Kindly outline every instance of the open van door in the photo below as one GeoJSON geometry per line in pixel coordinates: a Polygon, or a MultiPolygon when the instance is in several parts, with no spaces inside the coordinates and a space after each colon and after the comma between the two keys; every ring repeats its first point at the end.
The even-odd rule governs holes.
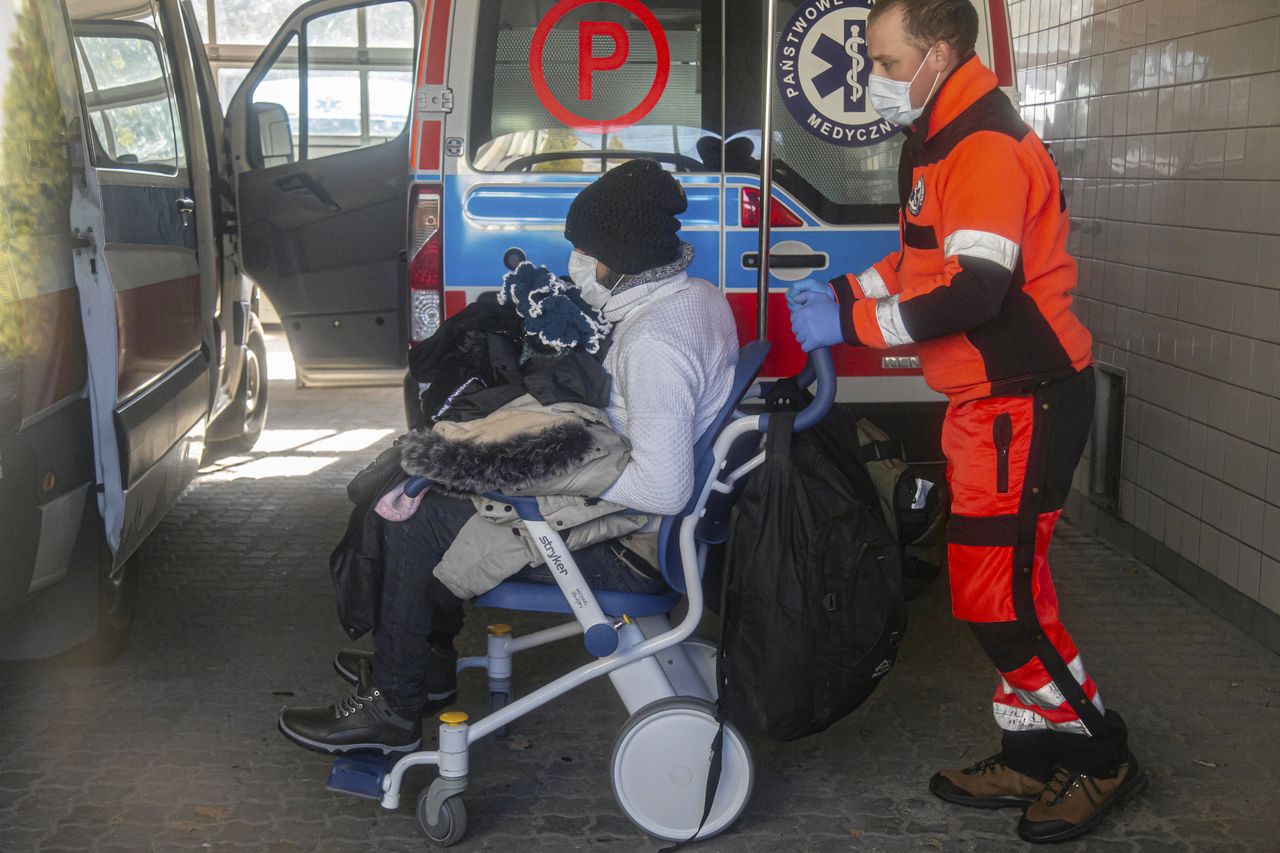
{"type": "Polygon", "coordinates": [[[213,280],[201,274],[198,233],[208,210],[194,198],[191,147],[204,139],[190,124],[174,74],[179,65],[176,36],[152,3],[133,0],[66,0],[79,83],[89,166],[88,178],[101,210],[84,222],[98,222],[78,235],[82,245],[77,258],[89,367],[106,537],[118,568],[146,537],[196,474],[208,409],[212,348],[206,319],[214,300],[213,280]]]}
{"type": "Polygon", "coordinates": [[[316,0],[299,8],[281,27],[230,102],[227,114],[227,133],[236,188],[241,268],[263,288],[281,315],[301,384],[400,381],[406,364],[404,240],[406,232],[407,190],[404,173],[410,141],[409,113],[413,100],[414,43],[421,15],[417,4],[408,0],[316,0]]]}

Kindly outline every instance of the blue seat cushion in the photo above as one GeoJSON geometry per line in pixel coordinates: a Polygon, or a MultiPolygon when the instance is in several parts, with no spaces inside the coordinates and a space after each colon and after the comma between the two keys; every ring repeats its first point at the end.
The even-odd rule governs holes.
{"type": "MultiPolygon", "coordinates": [[[[484,607],[524,611],[571,614],[572,609],[557,585],[512,580],[504,582],[493,589],[473,599],[473,603],[484,607]]],[[[670,612],[681,598],[675,591],[653,594],[628,593],[606,590],[592,590],[604,614],[616,618],[624,614],[634,617],[658,615],[670,612]]]]}

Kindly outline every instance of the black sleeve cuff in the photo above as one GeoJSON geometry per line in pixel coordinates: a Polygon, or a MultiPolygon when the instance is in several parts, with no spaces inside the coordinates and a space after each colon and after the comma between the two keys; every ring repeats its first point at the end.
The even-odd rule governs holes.
{"type": "Polygon", "coordinates": [[[833,287],[840,309],[840,320],[842,336],[847,345],[854,346],[863,345],[857,335],[853,320],[853,307],[857,300],[846,275],[831,280],[829,284],[833,287]]]}

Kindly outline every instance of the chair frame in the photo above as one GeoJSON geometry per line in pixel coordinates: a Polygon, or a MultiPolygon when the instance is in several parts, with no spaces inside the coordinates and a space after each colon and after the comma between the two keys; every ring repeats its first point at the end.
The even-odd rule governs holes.
{"type": "MultiPolygon", "coordinates": [[[[763,452],[722,478],[729,450],[741,436],[761,432],[761,415],[731,419],[714,442],[712,474],[703,483],[697,499],[681,517],[678,530],[687,611],[683,619],[673,627],[665,615],[613,620],[605,616],[559,534],[539,518],[525,518],[529,507],[515,504],[531,534],[545,545],[543,550],[565,556],[553,575],[567,601],[574,607],[574,621],[519,637],[491,631],[486,655],[460,659],[458,669],[483,668],[489,673],[491,691],[507,692],[512,672],[511,658],[514,653],[590,632],[602,625],[619,637],[617,651],[572,670],[473,723],[440,723],[440,750],[411,752],[398,760],[383,779],[381,803],[387,809],[398,809],[404,774],[413,767],[438,766],[440,775],[428,796],[438,804],[465,789],[469,768],[468,747],[473,743],[589,681],[608,674],[630,715],[661,698],[688,696],[715,701],[714,687],[706,682],[679,646],[693,635],[705,612],[701,578],[707,548],[696,540],[696,527],[712,491],[729,493],[743,476],[763,461],[763,452]]],[[[759,384],[747,396],[760,396],[759,384]]]]}
{"type": "MultiPolygon", "coordinates": [[[[682,592],[688,604],[684,617],[673,627],[666,612],[636,618],[606,616],[561,536],[541,517],[535,497],[488,496],[514,507],[533,538],[540,544],[574,620],[523,636],[512,636],[507,625],[491,625],[485,655],[460,659],[457,670],[486,669],[491,693],[510,698],[514,653],[580,635],[595,659],[506,704],[471,724],[463,713],[442,713],[437,750],[411,752],[375,769],[357,759],[338,757],[330,778],[330,788],[380,800],[383,808],[398,809],[405,772],[420,766],[437,766],[439,775],[418,799],[418,822],[436,826],[448,801],[467,789],[470,745],[585,683],[608,675],[630,716],[661,700],[686,696],[712,703],[718,698],[714,668],[700,668],[681,645],[692,638],[704,614],[702,576],[709,544],[724,533],[705,533],[699,541],[699,527],[713,494],[731,495],[741,480],[764,461],[763,436],[768,430],[769,414],[743,415],[735,408],[742,400],[764,397],[770,385],[756,382],[754,375],[735,379],[735,389],[744,389],[710,447],[710,463],[694,496],[677,517],[668,517],[678,537],[679,575],[665,560],[671,549],[661,540],[663,574],[674,591],[682,592]],[[739,441],[752,434],[757,437],[749,459],[730,471],[727,465],[739,441]],[[334,780],[345,772],[349,785],[336,785],[334,780]]],[[[835,397],[834,370],[829,350],[815,351],[800,379],[803,386],[819,380],[815,401],[796,418],[796,429],[806,429],[826,414],[835,397]]],[[[760,367],[769,344],[756,341],[743,350],[760,367]]]]}

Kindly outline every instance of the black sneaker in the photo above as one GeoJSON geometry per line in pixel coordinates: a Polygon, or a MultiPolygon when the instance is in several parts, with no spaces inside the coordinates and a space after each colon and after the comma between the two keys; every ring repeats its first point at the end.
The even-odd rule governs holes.
{"type": "Polygon", "coordinates": [[[408,720],[396,713],[382,694],[365,679],[353,694],[330,705],[290,708],[286,706],[280,713],[278,727],[287,738],[306,748],[325,753],[338,754],[359,750],[377,750],[383,753],[414,751],[421,745],[421,719],[408,720]]]}
{"type": "MultiPolygon", "coordinates": [[[[453,650],[441,651],[431,645],[428,654],[426,678],[429,689],[427,705],[423,708],[423,714],[427,715],[446,708],[455,703],[457,698],[457,652],[453,650]]],[[[353,685],[358,685],[366,670],[371,683],[374,653],[357,649],[345,649],[337,652],[333,660],[333,667],[340,677],[353,685]]]]}

